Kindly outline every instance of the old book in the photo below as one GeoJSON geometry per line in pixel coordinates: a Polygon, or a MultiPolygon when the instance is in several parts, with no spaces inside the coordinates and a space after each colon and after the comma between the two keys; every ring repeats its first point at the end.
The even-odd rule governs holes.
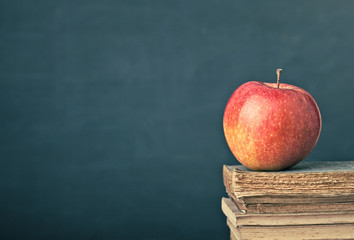
{"type": "Polygon", "coordinates": [[[327,224],[341,224],[350,223],[354,224],[354,211],[350,212],[330,212],[302,213],[280,214],[248,214],[243,213],[239,210],[234,202],[229,198],[222,198],[222,210],[230,222],[235,226],[247,225],[262,226],[292,225],[327,224]]]}
{"type": "Polygon", "coordinates": [[[313,210],[324,211],[332,211],[332,208],[340,207],[345,211],[351,211],[354,207],[354,161],[334,161],[332,162],[303,162],[287,170],[275,172],[263,172],[251,171],[240,165],[236,166],[224,166],[223,171],[224,184],[227,192],[237,203],[242,211],[247,211],[248,208],[251,212],[272,212],[274,206],[283,212],[300,211],[304,212],[313,210]],[[316,205],[321,203],[322,204],[319,210],[316,205]],[[292,210],[288,207],[293,205],[292,210]],[[335,203],[336,205],[330,204],[328,203],[335,203]]]}
{"type": "Polygon", "coordinates": [[[240,210],[240,211],[250,213],[270,213],[268,214],[277,213],[303,213],[326,212],[343,212],[354,211],[354,202],[344,202],[316,203],[311,202],[305,203],[268,203],[246,204],[242,204],[238,202],[238,199],[233,199],[240,210]]]}
{"type": "Polygon", "coordinates": [[[354,224],[337,224],[315,225],[298,225],[294,226],[290,225],[276,226],[235,226],[227,219],[227,225],[229,226],[230,230],[237,240],[254,240],[258,239],[267,240],[302,240],[306,239],[329,240],[341,240],[339,239],[345,240],[354,239],[354,224]]]}
{"type": "Polygon", "coordinates": [[[223,174],[225,187],[228,191],[233,193],[240,198],[244,197],[267,196],[269,197],[278,195],[283,196],[297,196],[301,193],[301,197],[314,197],[319,196],[323,197],[354,196],[354,161],[333,161],[331,162],[302,162],[295,166],[287,170],[272,172],[262,172],[249,170],[242,165],[232,166],[228,166],[224,165],[223,174]]]}
{"type": "Polygon", "coordinates": [[[266,196],[268,195],[259,196],[237,197],[240,203],[245,204],[267,203],[282,203],[284,204],[289,203],[293,204],[294,203],[328,203],[333,202],[331,203],[342,202],[353,202],[354,196],[354,195],[338,196],[304,196],[297,194],[299,195],[292,196],[286,195],[282,196],[280,195],[266,196]]]}
{"type": "Polygon", "coordinates": [[[299,164],[288,170],[275,172],[261,172],[251,171],[240,165],[236,166],[224,166],[223,171],[224,183],[228,194],[235,202],[241,211],[252,213],[276,213],[309,212],[354,211],[354,161],[334,161],[332,162],[304,162],[299,164]]]}
{"type": "Polygon", "coordinates": [[[230,231],[230,240],[242,240],[238,238],[237,238],[231,230],[230,231]]]}

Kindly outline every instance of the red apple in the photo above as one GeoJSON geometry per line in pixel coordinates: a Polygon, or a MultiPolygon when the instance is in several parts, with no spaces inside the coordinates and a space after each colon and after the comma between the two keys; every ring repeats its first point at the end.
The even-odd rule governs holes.
{"type": "Polygon", "coordinates": [[[279,83],[281,69],[277,69],[277,83],[266,83],[255,81],[248,82],[243,84],[235,90],[228,102],[224,113],[223,124],[225,137],[229,147],[236,159],[246,167],[253,170],[258,170],[273,171],[288,168],[302,161],[314,148],[319,138],[322,123],[319,109],[313,97],[305,90],[295,86],[283,83],[279,83]]]}

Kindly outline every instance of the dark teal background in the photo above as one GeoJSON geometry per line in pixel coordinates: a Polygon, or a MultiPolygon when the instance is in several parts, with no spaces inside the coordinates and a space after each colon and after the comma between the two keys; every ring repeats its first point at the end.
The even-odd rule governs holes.
{"type": "Polygon", "coordinates": [[[225,105],[232,92],[244,82],[254,80],[270,82],[275,81],[275,70],[279,67],[284,69],[281,81],[299,86],[310,92],[316,100],[322,113],[323,127],[318,145],[306,161],[350,160],[354,154],[353,126],[354,116],[354,1],[282,1],[181,0],[71,1],[0,1],[0,239],[228,239],[229,234],[225,218],[220,209],[221,197],[226,195],[222,180],[222,164],[237,164],[223,137],[222,118],[225,105]]]}

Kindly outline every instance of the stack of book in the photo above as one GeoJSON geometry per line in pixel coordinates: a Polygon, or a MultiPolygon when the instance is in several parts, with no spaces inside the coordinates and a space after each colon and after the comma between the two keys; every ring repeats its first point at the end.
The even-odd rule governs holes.
{"type": "Polygon", "coordinates": [[[281,239],[354,239],[354,161],[334,161],[330,162],[303,162],[287,170],[276,172],[263,172],[251,171],[240,165],[236,166],[224,166],[223,171],[224,184],[229,198],[222,198],[222,210],[227,218],[227,224],[230,229],[230,235],[232,240],[281,239]]]}

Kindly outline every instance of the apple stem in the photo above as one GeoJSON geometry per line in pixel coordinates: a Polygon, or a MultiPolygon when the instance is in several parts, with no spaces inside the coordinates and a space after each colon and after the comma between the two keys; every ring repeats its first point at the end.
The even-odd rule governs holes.
{"type": "Polygon", "coordinates": [[[277,78],[277,87],[279,90],[280,81],[280,77],[282,70],[283,69],[278,69],[276,70],[277,78]]]}

